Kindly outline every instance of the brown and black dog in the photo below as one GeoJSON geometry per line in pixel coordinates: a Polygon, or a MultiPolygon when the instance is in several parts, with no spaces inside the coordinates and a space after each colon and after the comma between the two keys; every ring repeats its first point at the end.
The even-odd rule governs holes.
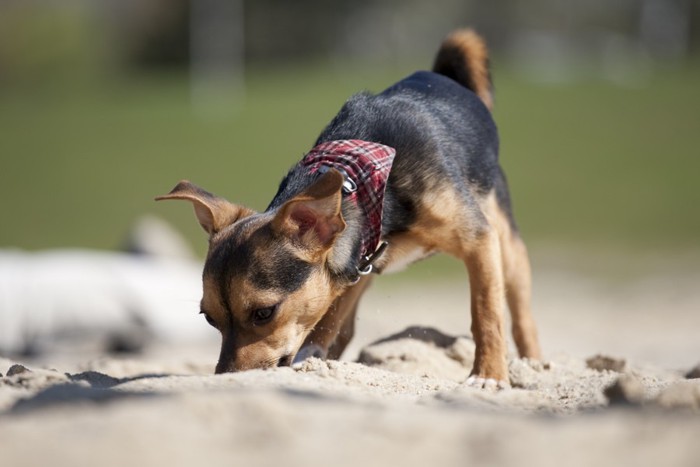
{"type": "Polygon", "coordinates": [[[222,345],[216,373],[289,365],[310,356],[338,358],[352,337],[357,304],[375,272],[389,272],[440,251],[463,260],[470,276],[472,331],[476,346],[474,367],[467,384],[482,388],[508,385],[504,312],[506,300],[511,311],[513,336],[520,356],[539,359],[540,349],[530,309],[531,278],[528,256],[513,219],[505,177],[498,163],[498,134],[490,112],[493,100],[487,52],[484,41],[472,30],[459,30],[448,36],[439,50],[432,72],[419,71],[378,94],[360,93],[350,98],[316,141],[316,146],[285,177],[267,210],[260,214],[216,196],[184,180],[169,193],[156,199],[184,199],[193,203],[197,219],[211,238],[203,275],[201,310],[208,322],[222,333],[222,345]]]}

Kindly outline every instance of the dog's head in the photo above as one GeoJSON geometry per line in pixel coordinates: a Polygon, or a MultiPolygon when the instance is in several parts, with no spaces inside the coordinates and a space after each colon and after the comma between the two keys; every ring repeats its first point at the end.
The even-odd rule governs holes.
{"type": "Polygon", "coordinates": [[[331,169],[307,189],[271,212],[257,213],[207,192],[187,181],[182,181],[168,194],[155,199],[180,199],[192,202],[197,219],[209,236],[209,248],[203,274],[203,294],[201,310],[208,322],[222,333],[221,353],[216,369],[216,373],[289,365],[305,339],[346,285],[332,278],[327,266],[336,238],[345,228],[341,207],[343,175],[331,169]]]}

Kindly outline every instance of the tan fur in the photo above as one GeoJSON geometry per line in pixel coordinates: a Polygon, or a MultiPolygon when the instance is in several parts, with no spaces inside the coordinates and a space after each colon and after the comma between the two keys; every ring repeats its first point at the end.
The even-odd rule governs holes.
{"type": "MultiPolygon", "coordinates": [[[[225,278],[226,284],[222,287],[220,274],[205,269],[201,307],[208,319],[222,334],[222,348],[216,373],[276,366],[282,357],[295,355],[307,337],[343,290],[328,277],[323,268],[319,267],[309,276],[301,287],[289,294],[269,289],[259,289],[242,273],[225,278]],[[273,323],[257,326],[251,322],[251,313],[257,309],[275,306],[279,308],[273,323]]],[[[259,266],[264,266],[271,258],[268,244],[256,243],[252,233],[269,225],[280,241],[287,245],[287,252],[304,261],[321,265],[327,261],[336,237],[345,227],[340,208],[343,177],[338,171],[329,171],[305,191],[286,203],[274,213],[258,215],[243,225],[236,222],[255,213],[251,210],[228,202],[186,181],[181,181],[169,194],[156,198],[160,200],[174,199],[190,201],[194,206],[197,219],[210,236],[208,262],[219,246],[235,239],[239,244],[246,243],[253,255],[252,261],[259,266]]],[[[338,311],[345,310],[350,304],[350,300],[339,300],[338,311]]]]}
{"type": "Polygon", "coordinates": [[[495,193],[491,193],[486,199],[482,208],[490,222],[497,230],[499,237],[503,263],[503,269],[507,300],[512,320],[512,332],[520,357],[539,359],[541,356],[535,324],[530,308],[531,296],[531,269],[526,246],[517,232],[513,232],[507,216],[500,208],[497,203],[495,193]]]}
{"type": "Polygon", "coordinates": [[[435,248],[453,255],[464,262],[469,272],[470,292],[471,297],[472,333],[477,348],[472,376],[483,378],[488,378],[508,382],[503,314],[505,304],[504,281],[501,252],[498,232],[483,211],[468,211],[453,187],[449,186],[437,193],[429,195],[422,204],[424,208],[418,223],[423,230],[420,232],[423,239],[430,238],[435,248]],[[485,216],[487,223],[483,222],[485,216]]]}
{"type": "MultiPolygon", "coordinates": [[[[232,204],[184,181],[168,194],[157,199],[183,199],[193,203],[198,221],[210,235],[210,248],[205,269],[202,309],[222,335],[222,344],[217,373],[286,364],[302,347],[319,349],[324,356],[338,359],[352,337],[358,302],[372,280],[366,275],[349,287],[348,279],[333,275],[348,263],[360,224],[351,217],[344,219],[341,209],[343,176],[334,169],[320,177],[308,188],[273,211],[257,215],[249,209],[232,204]],[[278,291],[266,275],[266,271],[278,271],[288,286],[285,293],[278,291]],[[273,320],[254,318],[259,310],[274,307],[278,311],[273,320]],[[296,282],[292,281],[298,271],[305,271],[296,282]],[[293,270],[287,274],[284,264],[292,265],[293,270]],[[226,264],[240,267],[228,270],[226,264]]],[[[506,342],[504,329],[506,301],[511,312],[513,337],[521,357],[540,358],[540,350],[530,307],[530,266],[526,248],[506,213],[499,206],[495,192],[485,194],[470,186],[457,187],[444,180],[432,179],[422,199],[412,199],[415,215],[408,230],[388,236],[389,247],[374,265],[380,271],[393,271],[436,252],[445,252],[462,260],[468,270],[471,296],[472,331],[476,347],[473,381],[491,379],[507,383],[506,342]]],[[[435,62],[434,70],[456,80],[475,92],[489,109],[494,108],[486,47],[480,35],[469,29],[455,32],[444,41],[435,62]]],[[[394,182],[408,184],[409,179],[394,182]]],[[[402,186],[409,193],[411,187],[402,186]]]]}
{"type": "Polygon", "coordinates": [[[498,205],[494,191],[483,198],[477,207],[469,211],[452,186],[444,186],[441,190],[430,193],[421,201],[418,218],[411,231],[392,237],[389,250],[381,266],[390,269],[392,265],[419,251],[429,254],[435,252],[445,252],[463,260],[469,272],[471,299],[472,331],[477,350],[473,375],[479,377],[507,380],[504,312],[507,299],[512,319],[512,330],[515,342],[521,357],[540,358],[540,352],[535,326],[530,310],[530,267],[525,246],[517,233],[513,231],[507,216],[498,205]]]}
{"type": "Polygon", "coordinates": [[[497,234],[494,230],[488,229],[479,240],[471,244],[465,253],[464,261],[469,272],[472,323],[471,327],[476,349],[474,365],[471,375],[478,377],[494,379],[500,381],[508,381],[503,312],[505,306],[504,285],[500,248],[497,234]]]}
{"type": "Polygon", "coordinates": [[[355,317],[359,301],[371,282],[373,276],[362,276],[358,283],[348,288],[336,299],[308,337],[304,345],[316,345],[327,351],[327,358],[339,358],[345,348],[353,336],[355,317]]]}
{"type": "Polygon", "coordinates": [[[393,263],[402,263],[406,256],[419,256],[415,250],[421,251],[424,257],[437,252],[444,252],[460,258],[464,256],[465,246],[477,235],[473,228],[479,225],[478,216],[466,210],[463,202],[451,186],[443,186],[439,191],[429,192],[424,199],[419,200],[418,218],[410,231],[392,236],[389,250],[379,263],[382,270],[393,270],[393,263]]]}
{"type": "Polygon", "coordinates": [[[483,38],[472,29],[462,29],[453,32],[444,40],[438,53],[433,69],[437,72],[441,72],[446,68],[453,68],[454,63],[466,62],[467,73],[460,77],[459,81],[469,81],[469,86],[481,99],[489,110],[493,110],[493,101],[492,86],[489,71],[489,59],[487,47],[483,38]]]}
{"type": "MultiPolygon", "coordinates": [[[[282,355],[294,355],[302,345],[310,330],[314,328],[329,308],[338,292],[323,274],[317,273],[312,275],[302,288],[287,296],[283,296],[274,292],[256,289],[251,283],[239,277],[232,280],[229,299],[231,316],[222,307],[217,310],[217,328],[222,332],[222,355],[217,366],[217,373],[275,366],[282,355]],[[240,327],[248,318],[249,310],[258,307],[268,306],[279,302],[283,302],[274,323],[265,327],[246,326],[246,332],[240,332],[240,327]],[[230,346],[236,347],[236,359],[230,359],[223,351],[230,346]]],[[[212,281],[205,280],[204,297],[213,297],[220,293],[212,281]]]]}
{"type": "Polygon", "coordinates": [[[274,228],[284,235],[291,237],[298,237],[302,244],[307,245],[306,252],[311,255],[308,260],[316,263],[321,258],[313,256],[328,253],[333,242],[338,234],[344,230],[346,226],[341,214],[341,209],[343,176],[335,169],[327,172],[307,190],[287,202],[282,206],[272,222],[274,228]]]}
{"type": "MultiPolygon", "coordinates": [[[[451,184],[438,184],[439,188],[426,192],[423,199],[417,200],[417,218],[410,231],[394,235],[389,239],[390,247],[376,265],[381,269],[389,269],[398,264],[411,262],[423,256],[437,252],[445,252],[461,259],[468,269],[471,295],[472,332],[477,348],[472,376],[507,381],[504,311],[506,298],[512,315],[512,332],[521,357],[539,358],[540,354],[535,327],[530,311],[530,271],[526,248],[518,234],[512,230],[508,217],[499,206],[494,192],[480,197],[478,205],[467,206],[463,196],[451,184]]],[[[222,350],[216,372],[236,371],[276,365],[283,356],[296,354],[303,345],[317,345],[330,359],[339,357],[352,336],[358,301],[371,282],[370,276],[362,277],[359,283],[346,289],[340,288],[319,267],[298,290],[284,296],[279,292],[257,289],[244,274],[230,278],[226,288],[228,295],[224,297],[219,280],[205,272],[202,308],[222,334],[222,350]],[[270,306],[281,303],[277,318],[268,325],[258,328],[249,324],[251,310],[270,306]]],[[[335,235],[345,227],[340,210],[340,190],[342,179],[330,171],[319,183],[286,203],[277,212],[253,217],[234,231],[217,223],[233,212],[251,213],[194,187],[185,186],[161,199],[185,199],[200,207],[205,221],[220,219],[212,224],[210,253],[234,234],[237,242],[246,242],[255,252],[254,262],[262,266],[270,259],[267,245],[256,245],[252,233],[268,224],[294,247],[298,258],[319,264],[326,262],[332,253],[335,235]],[[294,216],[300,208],[313,212],[313,217],[325,226],[319,231],[315,222],[305,231],[298,223],[306,222],[294,216]]]]}
{"type": "Polygon", "coordinates": [[[215,234],[225,227],[253,214],[253,211],[243,206],[233,204],[222,198],[217,197],[201,189],[187,180],[181,180],[168,194],[156,197],[155,201],[168,200],[186,200],[192,202],[197,219],[204,230],[211,235],[215,234]]]}

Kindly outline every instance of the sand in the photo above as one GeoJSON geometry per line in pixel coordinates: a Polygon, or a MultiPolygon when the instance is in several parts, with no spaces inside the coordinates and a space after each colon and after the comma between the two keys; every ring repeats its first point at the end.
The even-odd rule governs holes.
{"type": "Polygon", "coordinates": [[[700,466],[700,381],[693,369],[700,363],[700,291],[696,291],[697,276],[674,279],[645,277],[611,286],[602,282],[545,272],[534,297],[546,361],[526,361],[511,354],[508,365],[513,388],[495,392],[468,388],[461,384],[469,373],[474,351],[466,308],[468,293],[460,280],[424,286],[394,284],[374,289],[364,302],[356,339],[344,361],[310,360],[296,367],[213,376],[218,342],[185,347],[155,345],[144,356],[53,355],[29,362],[0,358],[0,459],[3,466],[160,465],[410,466],[521,465],[556,466],[627,465],[700,466]]]}

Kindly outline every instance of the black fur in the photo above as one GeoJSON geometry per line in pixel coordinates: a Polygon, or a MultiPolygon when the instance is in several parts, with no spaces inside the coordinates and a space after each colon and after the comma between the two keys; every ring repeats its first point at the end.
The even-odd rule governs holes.
{"type": "MultiPolygon", "coordinates": [[[[360,93],[351,97],[317,139],[316,144],[332,140],[357,139],[380,143],[396,149],[396,156],[386,189],[383,216],[382,233],[385,238],[395,233],[409,230],[416,218],[416,202],[423,194],[441,184],[448,183],[457,188],[466,206],[475,206],[477,196],[484,195],[494,189],[500,206],[515,228],[505,177],[498,163],[499,138],[490,112],[474,92],[450,78],[433,72],[419,71],[388,88],[380,94],[360,93]]],[[[284,179],[268,209],[276,208],[311,184],[315,178],[296,165],[284,179]]],[[[344,215],[350,207],[344,205],[344,215]]]]}
{"type": "MultiPolygon", "coordinates": [[[[274,234],[270,225],[266,224],[253,232],[248,236],[242,235],[243,240],[233,232],[229,234],[229,239],[219,243],[209,256],[204,274],[217,278],[224,302],[230,295],[229,285],[233,276],[246,274],[254,286],[260,289],[274,290],[286,294],[296,291],[305,283],[314,268],[308,263],[299,259],[290,250],[285,249],[284,245],[274,241],[274,234]],[[265,254],[257,254],[260,250],[265,254]],[[272,252],[269,248],[275,248],[272,252]],[[234,239],[240,240],[235,243],[234,239]]],[[[242,229],[245,225],[238,225],[238,230],[242,229]]],[[[231,304],[225,303],[229,310],[231,304]]]]}
{"type": "MultiPolygon", "coordinates": [[[[444,42],[436,57],[434,62],[433,71],[449,78],[459,83],[461,83],[470,90],[475,91],[477,86],[475,78],[475,70],[471,69],[469,61],[465,59],[463,47],[456,44],[446,44],[444,42]]],[[[486,78],[489,85],[488,93],[493,93],[493,85],[489,68],[489,61],[486,56],[486,62],[484,66],[487,75],[486,78]]]]}

